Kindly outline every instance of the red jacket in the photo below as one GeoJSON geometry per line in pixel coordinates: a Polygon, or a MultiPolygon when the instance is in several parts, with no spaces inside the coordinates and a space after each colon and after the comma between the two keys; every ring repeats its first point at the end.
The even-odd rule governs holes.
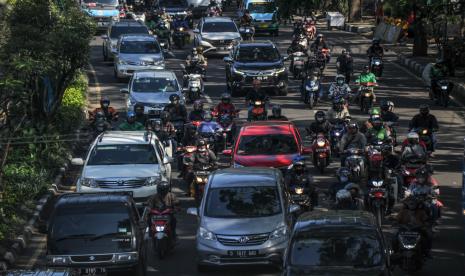
{"type": "Polygon", "coordinates": [[[236,111],[234,104],[231,103],[227,104],[220,102],[214,109],[214,113],[216,113],[218,117],[219,117],[224,114],[228,113],[234,116],[236,111]]]}

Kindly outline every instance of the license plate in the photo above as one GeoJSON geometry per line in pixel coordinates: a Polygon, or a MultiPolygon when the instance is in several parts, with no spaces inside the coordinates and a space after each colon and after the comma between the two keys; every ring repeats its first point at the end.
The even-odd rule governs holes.
{"type": "Polygon", "coordinates": [[[269,25],[265,23],[263,24],[264,23],[260,24],[260,27],[263,28],[267,28],[268,26],[269,25]]]}
{"type": "Polygon", "coordinates": [[[149,114],[152,115],[160,115],[160,110],[149,110],[149,114]]]}
{"type": "Polygon", "coordinates": [[[262,80],[266,80],[269,78],[266,76],[257,76],[257,79],[262,80]]]}
{"type": "Polygon", "coordinates": [[[95,275],[104,274],[106,273],[106,269],[104,268],[83,268],[85,269],[81,269],[81,275],[95,275]]]}
{"type": "Polygon", "coordinates": [[[258,256],[258,250],[236,250],[234,251],[228,251],[228,256],[231,257],[237,257],[241,258],[254,257],[258,256]]]}
{"type": "Polygon", "coordinates": [[[292,194],[292,199],[296,201],[302,201],[307,199],[307,195],[299,194],[300,195],[295,194],[293,196],[292,194]]]}

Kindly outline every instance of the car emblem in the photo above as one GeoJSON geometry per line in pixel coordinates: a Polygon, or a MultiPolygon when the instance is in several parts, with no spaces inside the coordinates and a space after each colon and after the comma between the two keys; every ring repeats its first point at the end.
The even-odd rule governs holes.
{"type": "Polygon", "coordinates": [[[92,261],[94,261],[96,259],[95,256],[89,256],[89,260],[92,261]]]}
{"type": "Polygon", "coordinates": [[[125,184],[125,181],[123,180],[118,180],[117,183],[120,187],[121,186],[125,184]]]}
{"type": "Polygon", "coordinates": [[[220,40],[219,43],[224,43],[224,40],[220,40]]]}
{"type": "Polygon", "coordinates": [[[250,239],[246,236],[243,236],[239,238],[239,243],[244,244],[248,242],[249,240],[250,239]]]}

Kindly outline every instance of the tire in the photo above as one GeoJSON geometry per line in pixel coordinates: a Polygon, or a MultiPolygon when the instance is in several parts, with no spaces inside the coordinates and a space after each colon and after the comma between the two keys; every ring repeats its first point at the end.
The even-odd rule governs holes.
{"type": "Polygon", "coordinates": [[[326,160],[324,159],[320,159],[318,160],[319,170],[321,174],[324,174],[326,166],[326,160]]]}
{"type": "Polygon", "coordinates": [[[279,95],[282,96],[287,96],[288,92],[288,88],[286,84],[285,87],[279,90],[279,95]]]}
{"type": "Polygon", "coordinates": [[[164,259],[166,255],[167,251],[166,240],[158,240],[158,243],[156,238],[155,240],[154,238],[154,248],[158,258],[160,260],[164,259]]]}
{"type": "Polygon", "coordinates": [[[309,94],[308,101],[309,109],[313,109],[314,105],[314,96],[312,92],[310,96],[309,94]]]}
{"type": "Polygon", "coordinates": [[[375,215],[377,223],[380,226],[382,226],[383,216],[382,217],[381,207],[377,207],[375,211],[375,215]]]}
{"type": "Polygon", "coordinates": [[[449,103],[449,96],[450,95],[446,94],[443,93],[442,95],[443,101],[442,103],[443,107],[447,108],[449,103]]]}

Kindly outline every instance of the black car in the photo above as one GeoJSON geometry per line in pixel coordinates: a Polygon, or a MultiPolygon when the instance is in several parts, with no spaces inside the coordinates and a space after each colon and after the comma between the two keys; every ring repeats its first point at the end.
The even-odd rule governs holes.
{"type": "Polygon", "coordinates": [[[158,6],[159,10],[164,8],[167,13],[172,17],[177,16],[186,16],[189,9],[188,1],[184,0],[159,0],[158,2],[158,6]]]}
{"type": "Polygon", "coordinates": [[[334,211],[316,211],[302,214],[295,225],[290,243],[285,258],[283,275],[362,275],[366,276],[375,275],[390,275],[390,250],[380,228],[376,223],[375,217],[371,213],[363,211],[338,210],[334,211]]]}
{"type": "Polygon", "coordinates": [[[93,275],[113,271],[127,271],[128,275],[145,275],[146,269],[146,250],[145,243],[147,223],[140,217],[135,204],[130,193],[71,193],[60,196],[56,202],[47,227],[47,261],[48,267],[56,268],[67,267],[78,273],[93,275]]]}
{"type": "Polygon", "coordinates": [[[288,87],[288,73],[284,65],[284,60],[288,58],[281,56],[276,46],[270,41],[249,41],[245,42],[240,42],[237,46],[233,48],[228,56],[224,58],[226,73],[226,80],[228,89],[230,89],[232,96],[237,96],[245,90],[251,88],[253,79],[257,79],[261,80],[261,87],[265,89],[272,90],[280,95],[287,95],[288,87]]]}

